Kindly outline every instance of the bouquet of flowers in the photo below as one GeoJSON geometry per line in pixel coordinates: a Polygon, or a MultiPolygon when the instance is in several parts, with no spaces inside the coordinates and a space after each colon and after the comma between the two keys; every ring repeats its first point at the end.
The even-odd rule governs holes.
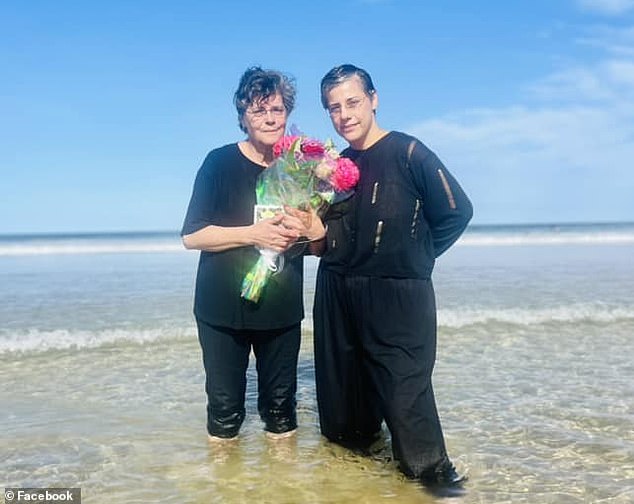
{"type": "MultiPolygon", "coordinates": [[[[324,143],[301,134],[292,134],[283,137],[275,144],[273,151],[275,158],[271,165],[262,172],[256,184],[257,205],[255,215],[257,220],[258,210],[276,208],[282,211],[284,205],[306,210],[314,210],[318,213],[322,213],[328,205],[350,195],[359,178],[359,170],[352,160],[339,156],[331,139],[324,143]]],[[[241,297],[253,302],[258,302],[263,289],[272,273],[281,271],[284,262],[278,265],[278,254],[271,250],[261,249],[259,259],[242,281],[241,297]]]]}

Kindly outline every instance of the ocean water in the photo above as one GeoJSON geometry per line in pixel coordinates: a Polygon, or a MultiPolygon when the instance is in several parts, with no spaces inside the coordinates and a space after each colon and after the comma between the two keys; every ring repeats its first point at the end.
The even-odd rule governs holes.
{"type": "MultiPolygon", "coordinates": [[[[183,250],[175,233],[0,237],[0,423],[0,478],[5,487],[82,487],[83,502],[263,503],[427,503],[435,500],[399,474],[390,458],[389,441],[371,457],[361,457],[326,442],[319,434],[313,377],[310,309],[312,304],[316,258],[306,260],[305,319],[299,370],[298,410],[300,425],[297,438],[289,442],[270,442],[264,437],[256,408],[255,372],[250,368],[246,420],[238,443],[224,448],[209,446],[206,439],[204,377],[191,309],[197,253],[183,250]]],[[[434,377],[435,391],[450,455],[461,472],[469,473],[468,494],[451,502],[478,503],[634,503],[634,224],[597,225],[473,226],[437,264],[434,275],[439,311],[438,359],[434,377]]]]}

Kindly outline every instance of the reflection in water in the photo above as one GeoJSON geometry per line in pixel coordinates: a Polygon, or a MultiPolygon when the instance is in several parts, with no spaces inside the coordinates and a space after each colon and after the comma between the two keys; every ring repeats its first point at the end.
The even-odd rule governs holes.
{"type": "Polygon", "coordinates": [[[298,447],[297,434],[290,437],[279,439],[274,439],[266,438],[267,448],[267,456],[272,460],[281,463],[288,463],[292,464],[298,462],[298,447]]]}
{"type": "MultiPolygon", "coordinates": [[[[284,440],[272,441],[249,425],[247,436],[243,436],[240,442],[223,446],[210,445],[207,460],[209,470],[206,475],[207,489],[198,484],[197,502],[228,503],[252,502],[256,497],[258,502],[295,504],[300,503],[391,502],[419,503],[432,502],[431,498],[415,484],[405,480],[390,462],[385,442],[375,449],[372,456],[365,457],[325,441],[307,429],[300,427],[298,436],[284,440]]],[[[192,488],[187,488],[187,494],[192,495],[192,488]]]]}

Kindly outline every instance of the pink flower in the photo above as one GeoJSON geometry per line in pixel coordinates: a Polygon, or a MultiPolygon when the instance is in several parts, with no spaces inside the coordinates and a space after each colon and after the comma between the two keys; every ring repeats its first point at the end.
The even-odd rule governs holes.
{"type": "Polygon", "coordinates": [[[295,135],[291,135],[287,136],[284,136],[277,141],[273,147],[273,156],[278,157],[285,152],[289,151],[292,145],[299,137],[295,135]]]}
{"type": "Polygon", "coordinates": [[[345,157],[337,158],[337,165],[331,177],[331,182],[334,188],[338,193],[352,189],[358,182],[360,174],[357,165],[351,160],[345,157]]]}
{"type": "Polygon", "coordinates": [[[301,143],[301,150],[304,154],[307,159],[322,158],[325,152],[325,146],[320,142],[316,140],[311,139],[307,139],[301,143]]]}

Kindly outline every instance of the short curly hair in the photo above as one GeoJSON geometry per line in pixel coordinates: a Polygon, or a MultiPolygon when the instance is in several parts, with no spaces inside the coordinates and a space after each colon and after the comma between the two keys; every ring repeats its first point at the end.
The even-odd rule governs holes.
{"type": "Polygon", "coordinates": [[[266,99],[278,93],[281,95],[287,114],[290,114],[294,107],[296,91],[294,79],[278,71],[272,70],[265,70],[258,66],[254,66],[246,70],[241,77],[238,87],[234,95],[234,102],[238,115],[239,128],[246,133],[242,120],[247,108],[253,104],[266,99]]]}

